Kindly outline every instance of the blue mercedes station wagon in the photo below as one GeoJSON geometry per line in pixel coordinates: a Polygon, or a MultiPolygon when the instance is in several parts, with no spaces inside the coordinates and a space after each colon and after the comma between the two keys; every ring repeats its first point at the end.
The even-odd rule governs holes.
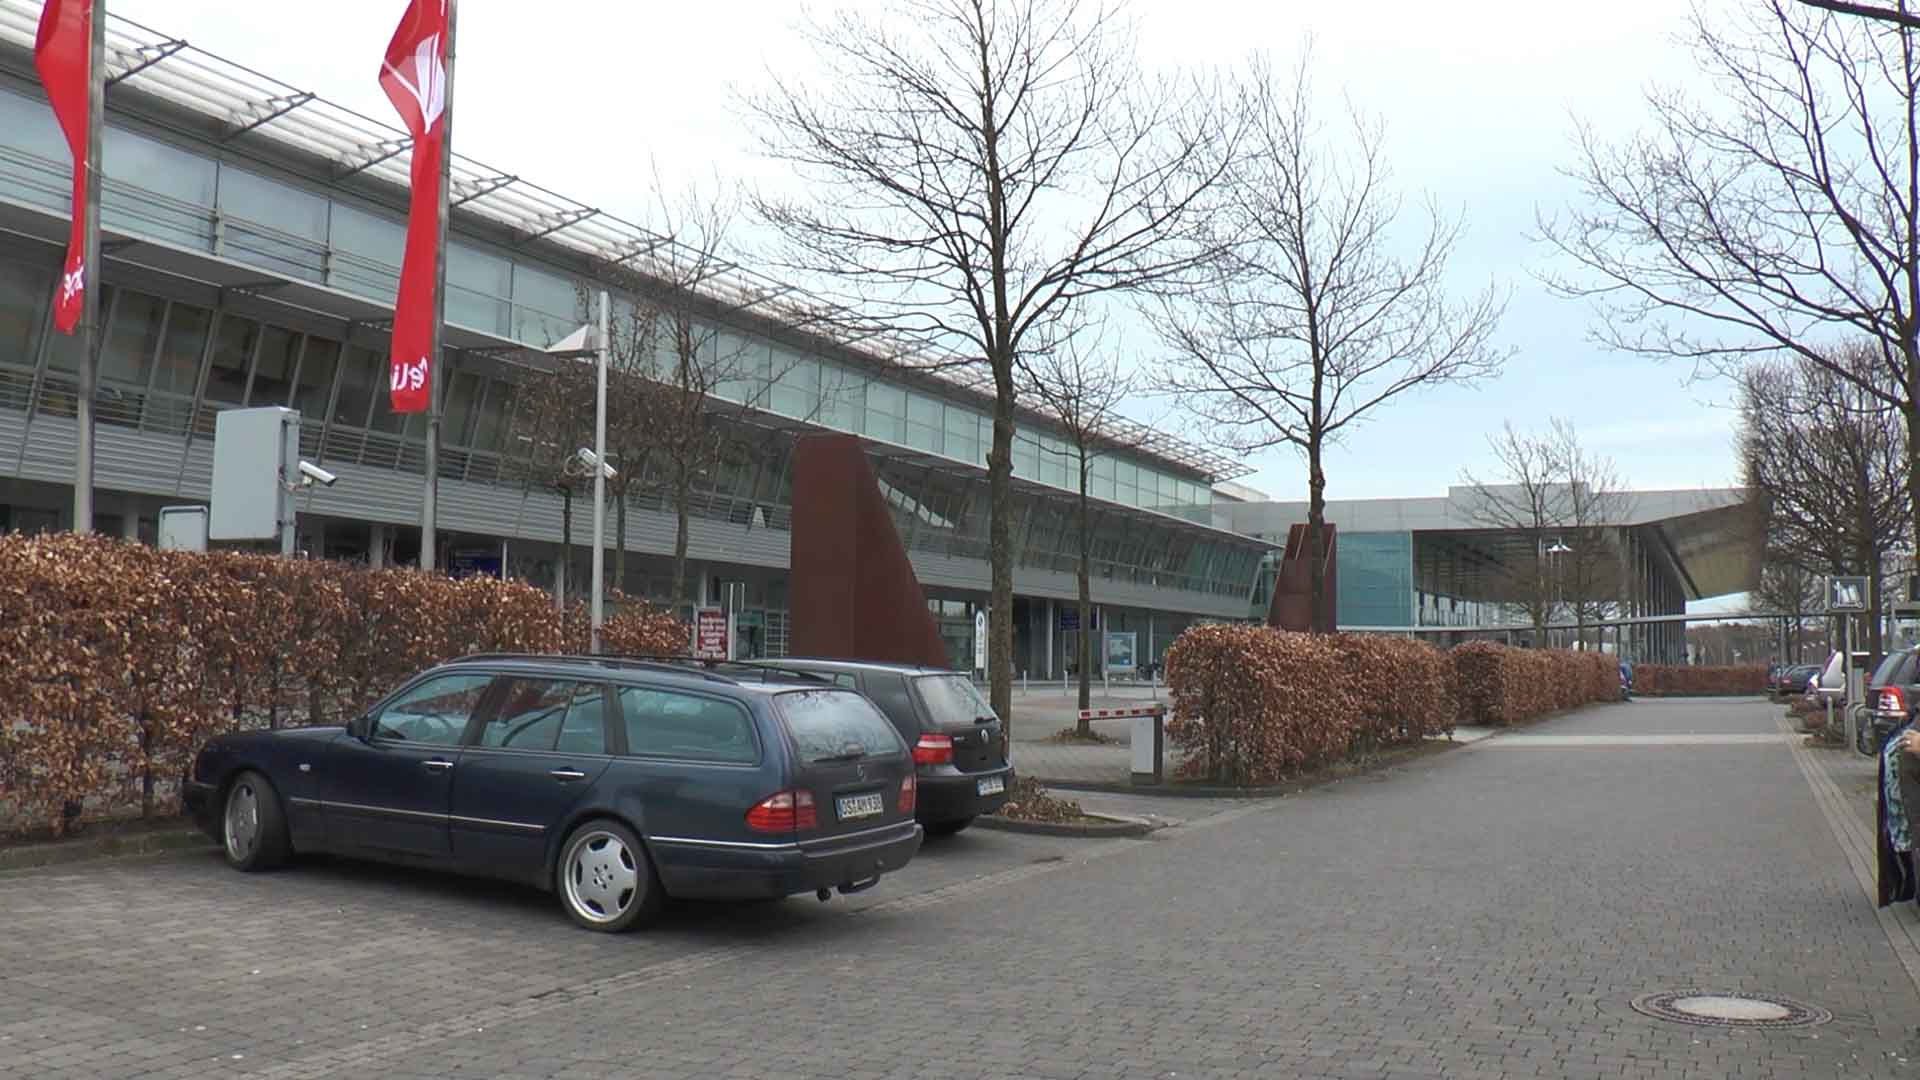
{"type": "Polygon", "coordinates": [[[208,741],[183,792],[187,809],[240,871],[267,869],[294,853],[323,852],[509,879],[552,890],[575,923],[593,930],[622,931],[652,919],[667,898],[739,899],[857,892],[907,864],[921,845],[915,761],[893,725],[864,696],[813,677],[744,665],[585,657],[489,654],[452,661],[419,675],[348,725],[225,734],[208,741]]]}

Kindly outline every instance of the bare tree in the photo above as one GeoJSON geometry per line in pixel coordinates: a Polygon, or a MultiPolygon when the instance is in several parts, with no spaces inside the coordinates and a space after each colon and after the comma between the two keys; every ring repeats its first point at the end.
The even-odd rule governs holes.
{"type": "Polygon", "coordinates": [[[1555,560],[1566,553],[1561,533],[1567,514],[1567,489],[1559,474],[1554,446],[1546,439],[1520,432],[1509,421],[1498,435],[1487,438],[1499,470],[1498,480],[1485,482],[1464,471],[1462,481],[1472,489],[1471,519],[1480,527],[1523,536],[1523,544],[1503,555],[1492,591],[1498,600],[1522,610],[1534,628],[1536,646],[1546,643],[1547,628],[1559,606],[1555,560]]]}
{"type": "Polygon", "coordinates": [[[1207,194],[1234,156],[1229,120],[1197,82],[1152,76],[1137,54],[1132,26],[1100,0],[892,0],[877,17],[849,10],[801,27],[820,61],[820,75],[806,85],[774,73],[770,90],[747,101],[768,155],[795,168],[818,194],[804,198],[759,197],[755,206],[785,240],[784,266],[830,284],[853,312],[850,329],[881,331],[984,368],[994,384],[994,424],[989,455],[991,599],[989,662],[992,707],[1010,720],[1013,631],[1012,449],[1018,393],[1016,361],[1071,310],[1108,294],[1181,278],[1207,253],[1190,242],[1207,194]]]}
{"type": "MultiPolygon", "coordinates": [[[[1920,153],[1920,53],[1906,3],[1877,11],[1898,25],[1834,13],[1876,14],[1862,3],[1767,0],[1759,4],[1694,8],[1690,26],[1696,60],[1719,97],[1702,102],[1670,89],[1651,93],[1652,130],[1616,147],[1581,129],[1572,177],[1585,190],[1583,203],[1540,225],[1545,240],[1577,268],[1547,280],[1561,294],[1593,301],[1602,316],[1595,333],[1605,344],[1649,355],[1685,359],[1713,373],[1736,373],[1755,357],[1786,356],[1814,365],[1896,411],[1904,420],[1908,455],[1920,454],[1920,153]],[[1873,362],[1865,367],[1841,356],[1841,342],[1863,343],[1873,362]]],[[[1920,531],[1920,456],[1906,461],[1906,513],[1920,531]]]]}
{"type": "Polygon", "coordinates": [[[1821,576],[1769,546],[1763,561],[1757,589],[1750,595],[1749,608],[1759,612],[1775,612],[1785,614],[1788,632],[1781,660],[1787,663],[1801,662],[1807,619],[1821,609],[1821,576]]]}
{"type": "Polygon", "coordinates": [[[1611,541],[1630,508],[1626,485],[1613,460],[1583,446],[1572,423],[1555,417],[1550,422],[1546,446],[1552,471],[1565,486],[1561,535],[1564,551],[1554,564],[1564,600],[1576,622],[1576,646],[1584,648],[1587,642],[1587,625],[1607,619],[1620,612],[1627,591],[1619,547],[1611,541]]]}
{"type": "MultiPolygon", "coordinates": [[[[610,454],[624,464],[620,478],[617,531],[624,549],[625,501],[634,489],[657,492],[676,518],[669,597],[676,606],[692,602],[686,562],[696,488],[713,480],[722,467],[747,456],[727,412],[767,406],[775,388],[797,365],[793,362],[776,364],[770,344],[743,331],[730,331],[722,320],[737,319],[741,310],[714,294],[713,281],[732,268],[730,235],[741,205],[737,192],[717,179],[708,190],[692,186],[674,194],[656,176],[654,226],[659,238],[652,251],[606,270],[605,279],[634,302],[622,305],[610,333],[608,435],[610,454]]],[[[817,388],[799,412],[807,419],[819,409],[817,388]]],[[[624,580],[624,561],[616,563],[615,580],[624,580]]]]}
{"type": "Polygon", "coordinates": [[[576,452],[594,442],[595,385],[593,367],[563,358],[524,372],[509,427],[511,437],[528,449],[527,483],[553,488],[562,497],[561,544],[555,572],[556,602],[564,606],[569,594],[568,568],[573,555],[572,515],[574,494],[583,486],[591,491],[591,473],[580,468],[576,452]]]}
{"type": "Polygon", "coordinates": [[[1877,349],[1858,346],[1817,363],[1803,359],[1752,365],[1741,375],[1739,446],[1745,482],[1765,495],[1769,510],[1768,535],[1775,556],[1800,567],[1832,574],[1855,574],[1869,577],[1869,649],[1877,658],[1882,646],[1883,563],[1900,542],[1904,520],[1908,448],[1899,415],[1876,393],[1864,388],[1883,376],[1877,349]]]}
{"type": "MultiPolygon", "coordinates": [[[[1069,457],[1077,483],[1076,512],[1078,619],[1078,709],[1090,709],[1093,628],[1091,596],[1091,545],[1089,478],[1093,460],[1131,443],[1120,432],[1118,409],[1133,392],[1133,377],[1122,373],[1112,359],[1104,355],[1103,336],[1070,334],[1058,344],[1022,361],[1024,379],[1066,436],[1064,453],[1069,457]]],[[[1077,730],[1083,736],[1092,735],[1090,721],[1082,717],[1077,730]]]]}
{"type": "Polygon", "coordinates": [[[1382,123],[1353,113],[1345,138],[1328,138],[1315,116],[1306,60],[1287,83],[1256,58],[1241,89],[1241,101],[1250,121],[1249,145],[1231,174],[1225,205],[1213,222],[1223,250],[1204,289],[1189,296],[1164,298],[1150,315],[1174,357],[1161,387],[1191,410],[1213,439],[1243,453],[1286,445],[1306,459],[1309,488],[1309,548],[1314,629],[1323,631],[1324,598],[1325,451],[1382,406],[1407,392],[1439,384],[1468,382],[1497,372],[1504,358],[1489,343],[1504,305],[1491,287],[1463,302],[1449,298],[1443,284],[1462,227],[1429,204],[1416,236],[1398,232],[1403,199],[1390,188],[1382,123]]]}
{"type": "Polygon", "coordinates": [[[1892,23],[1908,29],[1920,29],[1920,17],[1907,10],[1906,0],[1900,0],[1898,10],[1844,0],[1798,0],[1803,6],[1839,13],[1863,17],[1892,23]]]}

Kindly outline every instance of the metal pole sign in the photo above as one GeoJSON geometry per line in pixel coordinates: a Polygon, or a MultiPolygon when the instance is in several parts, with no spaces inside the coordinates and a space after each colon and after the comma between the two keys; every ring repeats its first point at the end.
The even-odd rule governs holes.
{"type": "Polygon", "coordinates": [[[975,670],[985,670],[988,665],[988,616],[984,610],[978,610],[975,617],[975,628],[973,647],[973,665],[975,670]]]}
{"type": "Polygon", "coordinates": [[[716,607],[704,607],[696,610],[692,631],[694,658],[710,660],[729,660],[729,619],[724,609],[716,607]]]}
{"type": "Polygon", "coordinates": [[[1865,576],[1835,576],[1827,578],[1827,609],[1832,612],[1862,612],[1868,609],[1869,581],[1865,576]]]}

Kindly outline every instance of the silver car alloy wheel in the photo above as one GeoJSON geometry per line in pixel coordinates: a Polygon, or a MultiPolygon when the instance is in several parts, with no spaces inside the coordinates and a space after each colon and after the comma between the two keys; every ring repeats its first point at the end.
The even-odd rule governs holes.
{"type": "Polygon", "coordinates": [[[258,796],[249,780],[243,778],[231,790],[228,797],[224,823],[225,845],[229,858],[241,863],[252,854],[257,846],[259,830],[258,796]]]}
{"type": "Polygon", "coordinates": [[[615,921],[638,900],[641,878],[636,856],[619,837],[608,831],[595,829],[582,834],[569,848],[564,865],[564,890],[568,903],[578,915],[589,922],[604,923],[615,921]]]}

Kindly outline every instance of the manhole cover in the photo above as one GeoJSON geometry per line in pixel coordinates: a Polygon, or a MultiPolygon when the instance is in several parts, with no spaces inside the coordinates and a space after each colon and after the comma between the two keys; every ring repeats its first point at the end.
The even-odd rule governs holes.
{"type": "Polygon", "coordinates": [[[1833,1020],[1831,1012],[1777,995],[1691,989],[1639,995],[1631,1003],[1633,1010],[1655,1018],[1692,1025],[1746,1028],[1785,1028],[1821,1025],[1833,1020]]]}

